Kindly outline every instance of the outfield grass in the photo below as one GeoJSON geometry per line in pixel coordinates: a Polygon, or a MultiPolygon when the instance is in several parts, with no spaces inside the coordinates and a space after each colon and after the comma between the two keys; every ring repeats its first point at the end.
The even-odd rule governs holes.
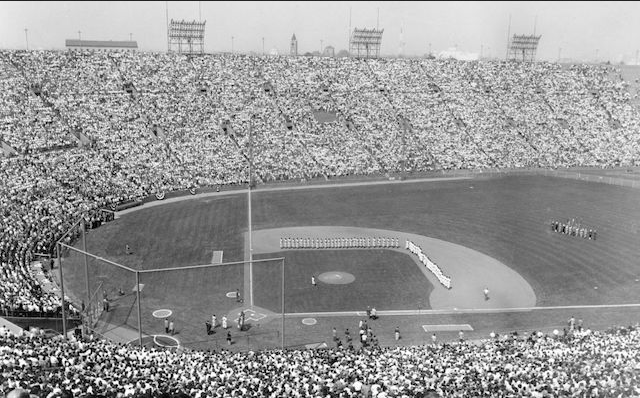
{"type": "Polygon", "coordinates": [[[255,193],[254,198],[254,229],[307,225],[342,225],[407,231],[463,245],[493,257],[520,273],[533,288],[541,306],[564,305],[629,303],[638,301],[640,270],[638,259],[640,244],[640,196],[637,190],[609,185],[541,176],[515,176],[492,179],[389,185],[300,191],[255,193]],[[598,228],[598,241],[591,241],[550,232],[549,222],[552,218],[565,219],[569,218],[582,219],[583,223],[598,228]]]}
{"type": "MultiPolygon", "coordinates": [[[[376,250],[328,250],[288,251],[256,256],[256,258],[285,257],[285,309],[287,313],[335,311],[364,311],[368,305],[379,310],[387,310],[429,308],[428,298],[433,286],[408,255],[388,250],[376,250]],[[347,272],[355,276],[355,281],[349,284],[327,284],[317,280],[317,287],[311,286],[311,276],[331,271],[347,272]]],[[[254,304],[281,313],[281,264],[260,265],[254,266],[254,304]]]]}

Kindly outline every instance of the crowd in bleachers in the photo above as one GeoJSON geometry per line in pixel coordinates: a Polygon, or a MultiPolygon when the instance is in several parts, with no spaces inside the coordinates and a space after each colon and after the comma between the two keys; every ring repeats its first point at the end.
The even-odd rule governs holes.
{"type": "Polygon", "coordinates": [[[0,389],[5,392],[21,388],[38,397],[244,397],[434,397],[634,397],[640,395],[640,332],[637,325],[600,332],[586,329],[561,335],[537,333],[498,336],[481,341],[439,342],[418,346],[380,346],[367,344],[331,349],[302,350],[298,349],[234,353],[223,349],[219,352],[181,351],[141,348],[96,340],[65,341],[61,339],[48,339],[38,334],[13,335],[2,330],[0,341],[0,389]]]}
{"type": "Polygon", "coordinates": [[[440,169],[463,169],[637,165],[640,158],[640,120],[637,107],[632,106],[625,85],[610,67],[581,65],[568,67],[547,63],[464,62],[452,60],[401,59],[361,60],[351,58],[281,57],[220,54],[191,57],[175,54],[136,52],[100,52],[84,51],[0,51],[0,140],[18,151],[18,156],[0,159],[0,306],[23,305],[46,310],[60,305],[57,298],[39,291],[28,266],[37,253],[53,254],[54,243],[84,212],[147,196],[202,186],[245,184],[249,181],[247,163],[250,157],[258,182],[280,180],[391,173],[406,170],[419,172],[440,169]],[[334,122],[319,122],[314,113],[320,111],[336,115],[334,122]],[[90,141],[77,146],[84,135],[90,141]]]}

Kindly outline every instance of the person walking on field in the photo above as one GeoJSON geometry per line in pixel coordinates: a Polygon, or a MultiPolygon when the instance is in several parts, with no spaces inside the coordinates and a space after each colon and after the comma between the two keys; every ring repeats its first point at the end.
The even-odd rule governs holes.
{"type": "Polygon", "coordinates": [[[317,285],[316,280],[314,275],[312,275],[311,279],[311,283],[313,286],[317,288],[317,285]]]}
{"type": "Polygon", "coordinates": [[[489,300],[489,290],[486,286],[483,291],[484,295],[485,301],[489,300]]]}
{"type": "Polygon", "coordinates": [[[227,329],[228,327],[228,321],[226,316],[223,316],[222,319],[222,325],[223,329],[227,329]]]}

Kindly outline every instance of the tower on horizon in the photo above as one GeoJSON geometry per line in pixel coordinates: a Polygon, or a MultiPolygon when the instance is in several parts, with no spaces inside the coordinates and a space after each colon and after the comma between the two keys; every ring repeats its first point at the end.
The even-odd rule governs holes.
{"type": "Polygon", "coordinates": [[[298,54],[298,45],[297,40],[295,34],[293,34],[291,39],[290,48],[290,55],[295,56],[299,55],[298,54]]]}

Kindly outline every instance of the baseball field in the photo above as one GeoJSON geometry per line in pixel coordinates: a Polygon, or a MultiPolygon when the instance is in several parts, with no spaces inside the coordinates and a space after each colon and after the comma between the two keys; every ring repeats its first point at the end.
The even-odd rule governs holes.
{"type": "MultiPolygon", "coordinates": [[[[137,270],[168,269],[172,270],[140,273],[142,329],[146,336],[165,335],[163,320],[152,313],[169,309],[177,331],[166,344],[202,349],[229,348],[239,350],[274,347],[333,345],[332,328],[344,336],[345,328],[355,330],[368,305],[377,309],[381,317],[369,322],[382,345],[417,344],[428,340],[434,331],[441,340],[455,338],[461,329],[467,337],[486,337],[490,331],[504,332],[562,329],[571,315],[584,321],[585,326],[597,328],[637,321],[639,312],[640,201],[638,189],[599,183],[540,176],[508,176],[493,178],[391,182],[383,184],[270,190],[260,188],[251,192],[252,252],[253,259],[285,258],[281,260],[224,265],[249,260],[248,204],[246,191],[187,197],[183,200],[135,209],[87,234],[87,251],[137,270]],[[360,248],[300,249],[280,248],[280,237],[315,238],[368,237],[399,238],[400,248],[360,248]],[[407,239],[417,244],[452,280],[452,289],[447,289],[404,247],[407,239]],[[596,240],[552,232],[550,221],[571,221],[598,231],[596,240]],[[234,345],[228,346],[220,325],[208,336],[204,324],[214,314],[228,317],[234,345]],[[222,251],[223,265],[183,270],[173,268],[211,264],[214,253],[222,251]],[[240,310],[246,310],[247,327],[240,332],[234,324],[240,310]],[[400,342],[393,339],[395,326],[402,330],[400,342]],[[488,301],[481,291],[486,287],[490,292],[488,301]],[[316,286],[311,284],[311,276],[317,278],[316,286]]],[[[92,259],[88,263],[90,290],[107,289],[112,309],[101,317],[100,333],[124,326],[137,330],[136,275],[92,259]]],[[[87,280],[81,255],[71,252],[64,259],[65,284],[72,298],[84,299],[87,280]]]]}

